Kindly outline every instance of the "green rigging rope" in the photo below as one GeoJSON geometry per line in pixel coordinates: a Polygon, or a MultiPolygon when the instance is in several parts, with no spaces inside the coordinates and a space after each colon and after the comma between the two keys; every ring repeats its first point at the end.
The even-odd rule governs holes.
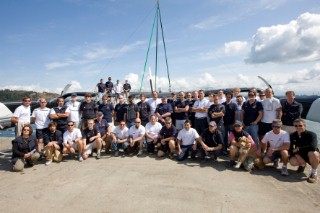
{"type": "Polygon", "coordinates": [[[158,30],[159,27],[158,26],[159,20],[158,22],[159,18],[159,5],[158,3],[157,10],[157,19],[156,34],[156,50],[155,65],[155,74],[154,78],[155,78],[154,82],[155,88],[154,90],[156,91],[157,85],[157,77],[158,73],[157,75],[158,71],[157,73],[158,69],[158,33],[159,35],[158,30]]]}
{"type": "Polygon", "coordinates": [[[144,78],[145,70],[146,72],[146,67],[148,59],[149,49],[150,51],[150,46],[153,34],[154,27],[157,15],[157,11],[159,10],[157,10],[154,17],[154,20],[152,28],[151,35],[149,41],[147,53],[145,62],[144,66],[144,70],[141,81],[139,93],[141,94],[142,86],[144,78]]]}
{"type": "Polygon", "coordinates": [[[164,50],[166,62],[167,69],[167,73],[169,84],[169,92],[171,92],[171,84],[169,70],[168,62],[167,58],[166,47],[164,38],[164,34],[162,22],[161,17],[160,8],[158,4],[159,15],[160,21],[160,23],[161,29],[163,42],[164,46],[164,50]]]}

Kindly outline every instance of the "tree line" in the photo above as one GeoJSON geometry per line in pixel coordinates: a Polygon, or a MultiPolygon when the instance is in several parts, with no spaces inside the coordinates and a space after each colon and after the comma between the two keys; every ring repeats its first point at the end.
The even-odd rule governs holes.
{"type": "Polygon", "coordinates": [[[45,92],[26,91],[24,90],[15,90],[3,89],[5,90],[0,90],[0,102],[19,101],[21,101],[23,97],[29,96],[34,102],[34,100],[38,100],[40,98],[44,98],[49,99],[57,97],[60,94],[45,92]]]}

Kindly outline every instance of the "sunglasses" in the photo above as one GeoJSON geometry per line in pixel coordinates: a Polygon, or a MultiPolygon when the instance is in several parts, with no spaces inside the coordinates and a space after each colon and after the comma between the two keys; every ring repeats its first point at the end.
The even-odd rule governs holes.
{"type": "Polygon", "coordinates": [[[240,127],[242,126],[239,125],[234,125],[235,128],[240,127]]]}
{"type": "Polygon", "coordinates": [[[281,127],[279,126],[272,126],[272,128],[277,128],[277,129],[281,127]]]}
{"type": "Polygon", "coordinates": [[[303,127],[303,125],[294,125],[294,127],[303,127]]]}

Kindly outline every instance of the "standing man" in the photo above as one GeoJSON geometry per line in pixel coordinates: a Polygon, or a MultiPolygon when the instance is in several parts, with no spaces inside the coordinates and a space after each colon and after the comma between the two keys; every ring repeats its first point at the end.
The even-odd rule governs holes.
{"type": "Polygon", "coordinates": [[[208,113],[209,121],[215,121],[215,122],[217,125],[218,130],[224,135],[224,122],[223,118],[225,114],[225,109],[224,105],[220,104],[219,103],[219,97],[216,95],[215,94],[213,98],[214,102],[210,107],[209,106],[208,113]]]}
{"type": "Polygon", "coordinates": [[[128,99],[129,103],[128,104],[125,112],[124,115],[125,120],[127,123],[128,128],[129,128],[135,124],[135,119],[138,118],[139,118],[139,109],[137,105],[137,104],[134,103],[134,95],[130,95],[128,99]]]}
{"type": "Polygon", "coordinates": [[[46,99],[42,98],[41,98],[39,102],[40,103],[40,107],[35,109],[34,110],[32,114],[31,121],[33,123],[35,123],[36,127],[36,135],[38,142],[38,149],[37,149],[41,156],[39,157],[42,157],[41,153],[43,146],[43,140],[44,136],[48,130],[48,126],[50,122],[49,113],[50,115],[50,109],[46,107],[47,104],[46,99]]]}
{"type": "Polygon", "coordinates": [[[98,111],[103,113],[103,118],[107,121],[110,126],[113,125],[113,120],[112,120],[114,113],[114,107],[112,103],[108,102],[108,97],[107,95],[103,95],[102,98],[102,102],[98,107],[98,111]]]}
{"type": "Polygon", "coordinates": [[[225,98],[224,92],[221,88],[218,92],[219,102],[219,104],[221,104],[225,102],[226,100],[226,96],[225,98]]]}
{"type": "Polygon", "coordinates": [[[96,118],[96,116],[97,108],[95,104],[92,100],[91,98],[91,94],[90,93],[86,93],[85,96],[85,101],[81,103],[80,108],[80,114],[82,118],[82,125],[81,130],[84,130],[87,126],[87,121],[88,119],[92,119],[96,118]]]}
{"type": "Polygon", "coordinates": [[[141,120],[141,124],[144,126],[147,126],[145,125],[149,122],[150,110],[150,105],[146,102],[146,98],[144,93],[141,93],[140,95],[140,99],[141,101],[137,103],[139,110],[139,116],[141,120]]]}
{"type": "Polygon", "coordinates": [[[155,114],[155,112],[157,105],[161,103],[161,101],[162,100],[158,99],[158,93],[155,91],[153,91],[152,94],[152,98],[148,99],[148,103],[150,107],[150,112],[151,116],[153,114],[155,114]]]}
{"type": "Polygon", "coordinates": [[[194,142],[196,141],[200,143],[201,139],[199,135],[195,129],[191,128],[191,124],[190,120],[186,120],[185,122],[184,129],[183,129],[179,132],[177,137],[178,143],[177,142],[178,148],[178,161],[182,161],[188,157],[189,150],[191,153],[191,158],[194,159],[195,159],[195,157],[197,149],[197,144],[194,142]]]}
{"type": "MultiPolygon", "coordinates": [[[[237,87],[233,89],[233,97],[231,101],[235,103],[237,103],[237,100],[236,100],[239,95],[241,96],[240,91],[241,93],[241,89],[237,87]]],[[[243,100],[244,101],[246,101],[244,97],[243,100]]]]}
{"type": "Polygon", "coordinates": [[[320,156],[318,146],[317,135],[313,132],[306,129],[306,125],[305,121],[299,118],[294,121],[294,126],[296,131],[290,135],[290,139],[291,143],[290,148],[290,164],[293,166],[299,166],[297,172],[301,173],[304,172],[307,163],[311,165],[312,169],[310,174],[307,180],[309,183],[313,183],[317,182],[317,171],[320,159],[320,156]]]}
{"type": "Polygon", "coordinates": [[[248,94],[248,99],[247,101],[243,103],[242,107],[241,116],[241,121],[244,125],[245,126],[244,130],[248,132],[250,134],[254,141],[257,148],[258,150],[259,144],[259,140],[258,133],[259,127],[258,125],[263,115],[263,107],[261,103],[262,102],[257,101],[256,98],[256,93],[254,92],[249,91],[248,94]]]}
{"type": "Polygon", "coordinates": [[[192,126],[195,126],[194,121],[195,123],[195,112],[192,112],[192,108],[196,100],[198,100],[198,91],[194,91],[195,98],[193,99],[192,100],[192,96],[191,92],[187,92],[186,97],[189,107],[188,118],[192,123],[192,126]]]}
{"type": "Polygon", "coordinates": [[[288,176],[287,165],[289,158],[288,151],[290,147],[290,141],[289,134],[283,130],[281,130],[282,125],[282,121],[279,119],[275,119],[272,123],[272,130],[267,133],[266,134],[263,138],[262,140],[263,160],[264,164],[267,164],[271,162],[274,162],[274,167],[277,168],[278,166],[278,159],[281,158],[283,163],[282,172],[281,170],[281,175],[286,176],[288,176]],[[268,149],[267,148],[267,144],[269,144],[270,145],[268,149]]]}
{"type": "Polygon", "coordinates": [[[208,100],[204,99],[204,90],[199,90],[199,99],[195,101],[195,102],[192,108],[192,112],[195,112],[195,128],[199,135],[200,134],[201,134],[203,130],[204,130],[209,127],[208,126],[207,116],[208,108],[208,104],[209,104],[208,100]]]}
{"type": "Polygon", "coordinates": [[[184,128],[184,121],[188,119],[188,115],[189,107],[188,103],[185,99],[185,95],[183,91],[182,91],[180,92],[179,93],[179,101],[178,99],[175,103],[174,112],[175,110],[176,121],[175,125],[178,131],[184,128]]]}
{"type": "Polygon", "coordinates": [[[171,116],[170,116],[174,124],[176,123],[176,114],[174,110],[175,108],[175,104],[177,101],[177,97],[176,93],[172,92],[171,95],[171,99],[170,97],[167,101],[167,103],[171,104],[171,105],[173,112],[171,114],[171,116]]]}
{"type": "Polygon", "coordinates": [[[129,141],[131,150],[130,155],[134,155],[133,154],[135,150],[136,145],[137,146],[139,147],[139,151],[137,155],[138,156],[142,155],[143,153],[143,149],[142,151],[143,145],[143,144],[145,133],[145,126],[144,128],[141,124],[141,120],[138,118],[136,118],[135,121],[135,125],[130,128],[129,131],[129,141]]]}
{"type": "Polygon", "coordinates": [[[289,133],[292,133],[296,131],[296,130],[293,124],[294,120],[301,118],[301,113],[302,115],[303,108],[302,104],[296,101],[295,98],[295,92],[293,91],[287,91],[286,94],[286,99],[285,101],[281,103],[282,107],[282,115],[281,119],[283,123],[283,130],[284,130],[289,133]]]}
{"type": "Polygon", "coordinates": [[[232,97],[232,93],[231,92],[227,92],[226,95],[226,100],[223,104],[225,108],[225,114],[223,118],[224,122],[224,144],[223,142],[224,147],[224,151],[227,151],[226,147],[227,148],[229,147],[228,142],[228,138],[231,131],[232,129],[233,131],[233,125],[235,121],[235,113],[237,112],[237,108],[236,104],[231,101],[232,97]]]}
{"type": "Polygon", "coordinates": [[[26,124],[29,124],[30,122],[31,116],[30,118],[31,112],[30,104],[31,102],[31,98],[27,96],[22,99],[23,103],[18,107],[15,110],[11,119],[11,122],[15,124],[15,131],[16,137],[21,136],[22,131],[22,127],[26,124]]]}
{"type": "Polygon", "coordinates": [[[120,84],[119,80],[117,80],[115,86],[114,84],[114,89],[116,97],[116,98],[115,102],[118,103],[119,97],[120,96],[122,91],[123,91],[123,87],[121,83],[120,84]]]}
{"type": "Polygon", "coordinates": [[[263,106],[263,116],[260,123],[259,124],[259,136],[260,140],[263,138],[266,133],[272,130],[272,124],[273,120],[277,119],[281,119],[282,115],[282,107],[280,102],[279,99],[273,97],[273,92],[271,88],[267,88],[265,91],[265,96],[266,98],[261,101],[261,102],[263,106]]]}
{"type": "Polygon", "coordinates": [[[171,117],[171,115],[173,112],[171,104],[167,103],[167,97],[163,96],[161,100],[163,102],[159,104],[158,104],[156,108],[155,113],[157,117],[159,122],[163,125],[164,125],[166,116],[167,117],[171,117]]]}
{"type": "Polygon", "coordinates": [[[128,82],[128,80],[125,80],[125,84],[123,85],[123,89],[124,95],[126,99],[127,100],[130,94],[131,86],[128,82]]]}
{"type": "Polygon", "coordinates": [[[70,114],[70,109],[65,105],[64,104],[64,100],[62,97],[58,97],[57,100],[58,107],[53,107],[50,112],[50,117],[52,121],[56,122],[57,125],[57,129],[63,133],[64,133],[67,129],[68,118],[70,114]]]}
{"type": "Polygon", "coordinates": [[[96,91],[98,91],[98,102],[101,103],[102,96],[104,95],[106,88],[106,86],[104,82],[103,83],[103,79],[100,79],[100,83],[97,84],[95,90],[96,91]]]}
{"type": "Polygon", "coordinates": [[[76,93],[72,93],[70,101],[66,103],[66,105],[69,109],[70,110],[70,114],[68,118],[68,121],[70,121],[74,122],[75,127],[78,128],[80,127],[80,117],[79,113],[80,103],[81,102],[77,101],[77,95],[76,93]]]}
{"type": "Polygon", "coordinates": [[[105,89],[109,98],[109,95],[112,103],[113,103],[112,94],[113,89],[114,91],[114,87],[111,77],[108,77],[108,81],[105,83],[106,89],[105,89]]]}
{"type": "Polygon", "coordinates": [[[127,109],[127,105],[124,101],[124,98],[121,94],[119,97],[119,102],[120,103],[116,104],[114,111],[114,126],[118,126],[120,121],[123,121],[127,120],[125,118],[125,114],[127,109]]]}

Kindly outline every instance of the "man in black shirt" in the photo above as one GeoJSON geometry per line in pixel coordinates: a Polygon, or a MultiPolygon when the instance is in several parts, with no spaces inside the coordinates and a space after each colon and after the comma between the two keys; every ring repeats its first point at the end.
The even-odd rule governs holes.
{"type": "Polygon", "coordinates": [[[150,110],[151,112],[150,106],[148,102],[146,102],[146,98],[144,93],[141,93],[140,96],[140,100],[142,101],[138,102],[139,116],[141,120],[141,124],[144,126],[147,126],[145,125],[149,122],[150,110]]]}
{"type": "Polygon", "coordinates": [[[208,129],[204,130],[201,135],[201,142],[200,140],[201,147],[200,147],[202,159],[201,163],[205,163],[207,159],[206,157],[211,154],[213,154],[213,159],[216,160],[219,155],[221,155],[222,146],[223,142],[223,137],[220,131],[218,129],[217,131],[217,126],[216,122],[212,121],[209,124],[209,125],[208,129]]]}
{"type": "Polygon", "coordinates": [[[320,158],[318,146],[317,136],[314,132],[306,130],[306,125],[304,120],[300,119],[296,119],[294,122],[294,126],[296,131],[290,135],[290,147],[289,154],[290,152],[290,157],[289,161],[292,166],[299,166],[297,172],[304,172],[305,166],[306,168],[306,163],[310,164],[312,168],[311,173],[307,180],[309,183],[313,183],[317,182],[317,169],[319,164],[320,158]]]}
{"type": "Polygon", "coordinates": [[[283,112],[281,119],[283,123],[282,129],[289,133],[289,134],[294,132],[296,130],[293,124],[294,120],[300,118],[301,118],[301,114],[303,110],[303,108],[302,104],[296,101],[295,100],[295,92],[293,91],[287,91],[286,94],[286,100],[283,102],[281,102],[282,108],[282,114],[283,112]]]}

